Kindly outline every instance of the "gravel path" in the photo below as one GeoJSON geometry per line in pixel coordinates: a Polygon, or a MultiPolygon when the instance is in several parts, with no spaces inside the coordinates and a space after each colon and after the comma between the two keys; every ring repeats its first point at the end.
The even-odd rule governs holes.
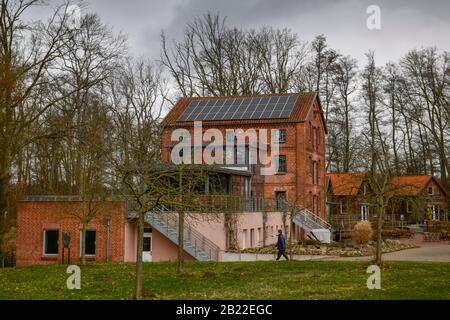
{"type": "MultiPolygon", "coordinates": [[[[432,243],[430,244],[422,244],[420,248],[407,249],[405,250],[389,253],[383,254],[383,260],[390,261],[407,261],[430,262],[450,262],[450,243],[432,243]]],[[[340,260],[344,261],[359,260],[369,260],[374,257],[327,257],[322,260],[340,260]]]]}

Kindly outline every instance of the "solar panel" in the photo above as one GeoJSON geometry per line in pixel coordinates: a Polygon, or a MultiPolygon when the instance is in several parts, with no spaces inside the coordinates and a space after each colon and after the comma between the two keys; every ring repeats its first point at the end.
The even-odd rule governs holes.
{"type": "Polygon", "coordinates": [[[248,98],[231,98],[227,99],[221,98],[216,99],[194,100],[189,104],[185,111],[177,121],[209,121],[232,120],[272,119],[276,119],[289,118],[291,115],[299,97],[295,95],[283,96],[260,97],[248,98]]]}

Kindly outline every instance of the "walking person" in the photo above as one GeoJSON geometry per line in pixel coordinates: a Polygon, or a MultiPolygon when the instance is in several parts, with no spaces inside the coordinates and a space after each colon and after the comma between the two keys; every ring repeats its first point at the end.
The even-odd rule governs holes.
{"type": "Polygon", "coordinates": [[[289,260],[289,259],[286,254],[286,239],[282,232],[282,230],[278,230],[278,240],[276,246],[276,247],[278,250],[277,262],[282,256],[287,260],[289,260]]]}

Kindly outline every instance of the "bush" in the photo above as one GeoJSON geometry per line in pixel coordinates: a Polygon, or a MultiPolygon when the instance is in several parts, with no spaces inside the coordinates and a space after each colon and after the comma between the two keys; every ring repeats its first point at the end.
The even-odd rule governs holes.
{"type": "Polygon", "coordinates": [[[352,235],[352,239],[358,244],[366,244],[372,239],[373,233],[372,227],[369,221],[361,221],[355,225],[352,235]]]}

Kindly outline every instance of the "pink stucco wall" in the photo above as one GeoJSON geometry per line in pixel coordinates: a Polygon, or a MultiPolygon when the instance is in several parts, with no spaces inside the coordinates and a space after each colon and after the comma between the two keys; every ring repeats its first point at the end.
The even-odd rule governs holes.
{"type": "Polygon", "coordinates": [[[136,260],[136,252],[137,230],[134,223],[130,221],[127,221],[125,225],[125,239],[124,260],[126,262],[135,262],[136,260]]]}
{"type": "MultiPolygon", "coordinates": [[[[225,218],[223,214],[212,215],[200,214],[186,217],[186,229],[189,225],[194,229],[200,233],[219,247],[222,252],[226,251],[226,237],[225,218]]],[[[253,247],[258,247],[263,245],[263,212],[250,212],[238,214],[237,219],[237,233],[238,244],[241,249],[253,247]]],[[[176,245],[155,229],[153,229],[152,238],[152,260],[156,262],[159,261],[177,261],[178,248],[176,245]]],[[[283,213],[267,213],[266,230],[266,245],[271,245],[276,243],[278,230],[283,228],[283,213]]],[[[125,229],[125,262],[133,262],[136,260],[136,224],[127,222],[125,229]]],[[[192,256],[186,253],[186,260],[193,260],[192,256]]],[[[289,224],[289,219],[285,219],[288,226],[289,224]]],[[[294,238],[297,232],[295,232],[294,238]]]]}

